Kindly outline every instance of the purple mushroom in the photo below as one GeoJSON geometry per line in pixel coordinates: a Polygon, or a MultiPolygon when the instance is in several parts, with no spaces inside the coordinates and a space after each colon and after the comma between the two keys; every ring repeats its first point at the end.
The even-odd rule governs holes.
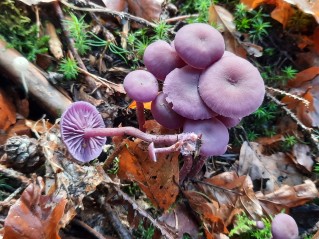
{"type": "Polygon", "coordinates": [[[102,148],[106,141],[106,137],[101,136],[89,137],[84,137],[84,130],[87,128],[98,128],[105,127],[104,121],[99,113],[94,106],[88,103],[80,101],[72,104],[62,115],[60,124],[61,126],[61,133],[63,142],[65,143],[71,155],[77,160],[85,163],[90,161],[99,156],[102,152],[102,148]]]}
{"type": "Polygon", "coordinates": [[[265,88],[263,80],[257,68],[256,68],[249,62],[241,57],[233,56],[226,57],[223,57],[218,61],[205,70],[204,70],[199,79],[199,92],[201,97],[208,107],[219,114],[227,117],[236,118],[240,118],[248,115],[255,111],[263,102],[265,92],[265,88]]]}
{"type": "Polygon", "coordinates": [[[217,114],[209,109],[205,104],[201,98],[198,92],[198,83],[200,75],[202,71],[198,69],[193,68],[190,66],[185,66],[182,68],[177,68],[168,74],[164,82],[163,91],[166,97],[167,102],[172,103],[172,109],[180,115],[186,118],[195,120],[200,119],[206,119],[211,118],[217,114]]]}
{"type": "Polygon", "coordinates": [[[136,70],[129,73],[124,79],[123,85],[126,92],[130,98],[136,101],[136,112],[140,130],[144,131],[145,116],[144,115],[144,107],[143,102],[148,102],[154,100],[158,93],[158,82],[154,75],[149,72],[142,70],[136,70]]]}
{"type": "Polygon", "coordinates": [[[173,110],[172,109],[172,105],[166,101],[165,96],[162,92],[157,95],[157,97],[152,101],[151,108],[151,112],[155,120],[162,125],[167,128],[172,129],[177,129],[182,127],[184,120],[184,118],[173,110]]]}
{"type": "Polygon", "coordinates": [[[271,228],[273,239],[297,239],[299,234],[299,232],[297,224],[294,218],[289,215],[284,213],[280,213],[275,216],[272,221],[271,228]]]}
{"type": "Polygon", "coordinates": [[[241,118],[233,118],[222,116],[223,115],[219,115],[215,117],[222,122],[227,128],[231,128],[239,124],[241,120],[241,118]]]}
{"type": "Polygon", "coordinates": [[[212,119],[200,120],[186,120],[183,127],[183,133],[189,132],[193,132],[197,134],[197,135],[201,135],[201,139],[202,143],[200,149],[199,154],[203,156],[215,156],[224,154],[226,151],[229,139],[229,134],[227,129],[225,125],[216,118],[210,118],[212,119]]]}
{"type": "Polygon", "coordinates": [[[176,68],[179,68],[186,65],[186,64],[177,54],[174,48],[168,43],[162,40],[158,40],[158,41],[151,43],[145,50],[143,58],[144,63],[148,71],[150,71],[158,80],[164,81],[165,77],[173,70],[176,68]]]}
{"type": "Polygon", "coordinates": [[[216,29],[211,26],[207,24],[201,23],[195,23],[184,26],[180,29],[176,34],[174,41],[174,45],[177,53],[186,63],[195,68],[202,69],[206,68],[221,58],[223,54],[225,49],[225,45],[224,40],[222,36],[216,29]]]}
{"type": "Polygon", "coordinates": [[[105,143],[107,137],[129,135],[151,143],[154,151],[153,157],[158,149],[154,148],[154,144],[163,145],[172,145],[165,148],[159,148],[157,152],[171,152],[179,150],[184,154],[190,155],[194,146],[189,146],[196,144],[198,138],[195,133],[185,133],[169,135],[154,135],[145,133],[140,130],[133,127],[110,128],[106,128],[100,115],[96,108],[90,104],[82,101],[78,102],[74,103],[62,114],[60,123],[62,139],[71,155],[77,160],[81,162],[88,162],[97,157],[102,152],[102,148],[105,143]]]}

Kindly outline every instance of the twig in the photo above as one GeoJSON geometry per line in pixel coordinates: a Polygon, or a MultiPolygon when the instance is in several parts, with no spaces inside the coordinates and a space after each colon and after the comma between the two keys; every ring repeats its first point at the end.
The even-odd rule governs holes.
{"type": "Polygon", "coordinates": [[[190,14],[188,15],[184,15],[171,18],[165,19],[164,22],[169,23],[180,21],[182,21],[189,18],[193,17],[197,17],[199,15],[197,14],[190,14]]]}
{"type": "Polygon", "coordinates": [[[159,229],[162,235],[169,239],[176,239],[178,238],[176,234],[173,232],[167,231],[169,230],[165,228],[154,219],[143,209],[132,199],[118,187],[117,186],[113,186],[113,189],[125,200],[132,205],[133,208],[141,215],[146,218],[158,229],[159,229]]]}
{"type": "Polygon", "coordinates": [[[112,226],[115,230],[120,238],[121,239],[131,239],[133,238],[130,233],[121,222],[117,214],[111,207],[107,202],[103,201],[104,202],[100,202],[102,207],[103,207],[106,212],[106,214],[112,226]]]}
{"type": "Polygon", "coordinates": [[[292,98],[300,101],[304,103],[306,107],[307,106],[308,107],[310,103],[309,101],[303,98],[296,95],[291,94],[285,91],[271,87],[267,86],[265,86],[266,89],[272,91],[277,92],[275,93],[279,93],[281,94],[292,98]]]}
{"type": "Polygon", "coordinates": [[[217,189],[218,189],[232,193],[242,196],[243,194],[243,193],[230,189],[225,188],[212,184],[207,182],[194,179],[191,179],[192,182],[199,183],[209,186],[213,187],[217,189]]]}
{"type": "Polygon", "coordinates": [[[318,141],[316,137],[312,132],[313,132],[313,129],[306,126],[300,121],[296,115],[281,102],[272,95],[270,93],[266,92],[266,96],[276,103],[277,104],[282,107],[282,108],[297,124],[299,126],[305,131],[309,134],[312,141],[316,146],[318,151],[319,151],[319,146],[318,141]]]}
{"type": "Polygon", "coordinates": [[[28,185],[24,185],[22,186],[21,186],[18,188],[5,199],[4,202],[9,202],[15,197],[23,190],[24,190],[24,188],[28,185]]]}
{"type": "Polygon", "coordinates": [[[134,16],[128,13],[124,12],[120,12],[111,10],[93,3],[91,2],[87,3],[91,6],[95,8],[86,8],[78,7],[74,5],[69,3],[65,0],[61,0],[61,3],[70,8],[81,11],[92,12],[97,12],[104,13],[110,15],[114,17],[119,17],[121,20],[122,18],[147,26],[155,28],[156,24],[148,21],[142,18],[134,16]]]}
{"type": "Polygon", "coordinates": [[[98,239],[113,239],[113,237],[106,237],[102,235],[98,232],[89,226],[89,225],[82,221],[77,219],[74,219],[71,221],[80,226],[90,233],[95,237],[98,239]]]}

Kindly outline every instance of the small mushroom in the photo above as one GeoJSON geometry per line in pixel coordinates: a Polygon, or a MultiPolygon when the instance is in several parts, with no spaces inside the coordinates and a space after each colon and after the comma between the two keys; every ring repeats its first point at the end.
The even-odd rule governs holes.
{"type": "Polygon", "coordinates": [[[263,102],[265,92],[265,88],[263,80],[257,68],[253,66],[249,61],[237,56],[226,56],[228,57],[223,57],[217,62],[202,72],[199,81],[199,94],[209,108],[219,114],[227,117],[236,118],[241,118],[250,114],[256,110],[263,102]]]}
{"type": "Polygon", "coordinates": [[[177,68],[170,72],[165,79],[163,89],[167,102],[172,103],[172,109],[180,115],[186,118],[195,120],[200,119],[206,119],[211,118],[217,114],[209,109],[205,104],[201,98],[198,92],[198,82],[200,75],[202,71],[194,68],[190,66],[185,66],[182,68],[177,68]]]}
{"type": "Polygon", "coordinates": [[[299,232],[297,224],[293,217],[289,215],[284,213],[280,213],[275,216],[272,221],[271,226],[271,230],[273,238],[274,239],[297,239],[299,234],[299,232]]]}
{"type": "Polygon", "coordinates": [[[227,146],[229,139],[229,134],[227,129],[225,125],[216,118],[210,118],[212,119],[200,120],[186,120],[183,127],[183,133],[189,132],[193,132],[198,135],[201,135],[201,139],[202,145],[201,143],[199,154],[203,156],[215,156],[224,154],[226,152],[227,146]]]}
{"type": "Polygon", "coordinates": [[[136,70],[129,73],[124,79],[123,85],[126,92],[130,98],[136,101],[136,112],[140,130],[144,131],[145,118],[144,113],[144,107],[143,102],[148,102],[154,100],[158,93],[158,82],[154,75],[144,70],[136,70]]]}
{"type": "Polygon", "coordinates": [[[99,136],[89,137],[85,137],[84,133],[85,129],[90,128],[98,128],[105,127],[104,121],[99,113],[94,106],[86,102],[81,101],[73,103],[62,115],[60,124],[61,128],[62,141],[66,144],[68,150],[73,157],[79,161],[85,163],[90,161],[97,157],[101,154],[103,145],[106,143],[106,137],[99,136]]]}
{"type": "Polygon", "coordinates": [[[173,47],[168,43],[162,40],[158,40],[158,41],[151,43],[145,50],[143,58],[143,61],[148,71],[150,71],[158,80],[164,81],[165,77],[173,70],[176,68],[179,68],[187,64],[178,56],[178,55],[173,47]]]}
{"type": "Polygon", "coordinates": [[[221,58],[223,54],[225,49],[225,45],[224,40],[222,36],[216,29],[211,26],[207,24],[201,23],[195,23],[184,26],[180,29],[176,34],[174,41],[174,45],[177,53],[186,63],[195,68],[202,69],[206,68],[221,58]]]}
{"type": "Polygon", "coordinates": [[[159,123],[165,127],[169,129],[177,129],[182,127],[184,120],[184,118],[173,110],[172,109],[172,105],[167,102],[163,93],[164,92],[160,92],[157,96],[152,102],[151,107],[151,112],[155,120],[159,123]]]}

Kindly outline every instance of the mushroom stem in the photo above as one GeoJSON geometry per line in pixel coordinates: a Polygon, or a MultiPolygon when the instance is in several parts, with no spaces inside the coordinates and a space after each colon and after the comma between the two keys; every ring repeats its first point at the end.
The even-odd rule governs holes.
{"type": "Polygon", "coordinates": [[[173,135],[154,135],[143,132],[140,130],[133,127],[127,126],[129,127],[113,128],[90,128],[84,129],[84,137],[90,138],[91,137],[95,137],[99,136],[104,137],[121,136],[126,135],[135,136],[133,137],[139,138],[147,142],[152,142],[155,144],[163,144],[170,145],[174,144],[180,140],[184,141],[183,142],[187,140],[192,141],[196,141],[198,137],[196,134],[192,133],[184,133],[173,135]]]}
{"type": "Polygon", "coordinates": [[[137,120],[139,125],[139,129],[143,132],[145,132],[144,124],[145,124],[144,106],[145,105],[141,102],[136,101],[136,112],[137,120]]]}
{"type": "Polygon", "coordinates": [[[204,156],[199,156],[198,160],[193,163],[193,165],[192,169],[188,175],[188,177],[192,178],[196,176],[200,171],[204,165],[208,157],[204,156]]]}
{"type": "Polygon", "coordinates": [[[185,179],[190,172],[192,168],[193,162],[193,156],[191,155],[187,155],[183,157],[183,161],[184,161],[183,165],[180,170],[179,175],[179,183],[181,184],[185,179]]]}

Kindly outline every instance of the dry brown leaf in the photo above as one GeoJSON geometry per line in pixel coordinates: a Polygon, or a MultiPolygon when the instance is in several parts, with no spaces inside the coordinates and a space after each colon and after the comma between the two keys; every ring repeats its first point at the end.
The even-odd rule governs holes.
{"type": "Polygon", "coordinates": [[[206,238],[215,238],[215,234],[223,233],[226,234],[228,233],[228,230],[222,218],[220,217],[219,206],[218,202],[217,202],[213,200],[209,201],[209,200],[199,193],[195,191],[184,191],[183,193],[188,200],[189,203],[192,209],[198,213],[200,217],[203,224],[203,227],[205,232],[206,238]]]}
{"type": "Polygon", "coordinates": [[[294,14],[294,11],[290,4],[287,3],[282,1],[276,1],[276,7],[271,13],[271,17],[276,20],[282,24],[284,28],[287,26],[288,22],[293,14],[294,14]]]}
{"type": "Polygon", "coordinates": [[[64,210],[67,200],[60,196],[49,196],[41,195],[43,188],[43,184],[31,183],[25,190],[18,201],[11,207],[6,219],[5,218],[4,235],[3,239],[60,239],[58,232],[60,227],[59,222],[64,213],[64,210]]]}
{"type": "Polygon", "coordinates": [[[313,15],[318,23],[319,23],[319,0],[284,0],[284,1],[289,3],[293,5],[296,5],[299,9],[305,13],[313,15]]]}
{"type": "Polygon", "coordinates": [[[283,153],[281,152],[269,156],[262,154],[263,146],[257,143],[251,142],[250,143],[244,142],[241,149],[240,154],[239,164],[238,175],[249,175],[253,181],[256,180],[266,181],[266,185],[265,192],[270,193],[277,189],[283,184],[294,186],[302,183],[306,177],[300,173],[295,165],[291,159],[283,153]]]}
{"type": "Polygon", "coordinates": [[[49,48],[54,57],[59,60],[59,59],[63,58],[63,55],[62,44],[56,32],[55,26],[52,23],[48,22],[45,25],[48,36],[50,36],[49,43],[49,48]]]}
{"type": "Polygon", "coordinates": [[[291,157],[295,164],[304,171],[308,173],[312,172],[314,163],[314,161],[311,156],[311,150],[309,146],[304,144],[303,144],[298,143],[293,146],[292,153],[291,157]]]}
{"type": "Polygon", "coordinates": [[[229,226],[232,222],[234,216],[239,212],[245,210],[252,218],[259,219],[262,214],[262,210],[257,199],[253,190],[253,186],[251,180],[248,176],[239,176],[233,171],[231,172],[225,172],[208,179],[205,179],[204,182],[211,184],[211,186],[199,184],[200,188],[212,199],[218,202],[220,206],[219,210],[220,214],[219,215],[223,220],[226,226],[229,226]]]}
{"type": "Polygon", "coordinates": [[[289,81],[288,84],[289,87],[293,87],[296,88],[301,86],[308,81],[310,81],[314,79],[318,74],[319,76],[319,66],[314,66],[300,72],[296,74],[295,78],[289,81]]]}
{"type": "Polygon", "coordinates": [[[310,180],[306,180],[303,184],[292,186],[284,185],[272,193],[264,194],[260,192],[256,195],[262,206],[265,211],[271,215],[279,213],[282,209],[296,207],[304,204],[318,197],[318,191],[315,184],[310,180]]]}
{"type": "Polygon", "coordinates": [[[157,162],[152,161],[149,157],[146,149],[142,149],[141,144],[125,139],[125,143],[127,146],[120,151],[118,156],[120,161],[118,175],[120,179],[128,180],[132,180],[138,183],[141,188],[156,207],[166,210],[174,203],[178,194],[179,190],[177,183],[179,181],[178,174],[179,171],[178,166],[178,153],[170,154],[157,154],[157,162]]]}
{"type": "Polygon", "coordinates": [[[10,98],[1,88],[0,91],[0,130],[7,130],[10,126],[16,122],[16,112],[15,108],[13,104],[10,100],[10,98]]]}

